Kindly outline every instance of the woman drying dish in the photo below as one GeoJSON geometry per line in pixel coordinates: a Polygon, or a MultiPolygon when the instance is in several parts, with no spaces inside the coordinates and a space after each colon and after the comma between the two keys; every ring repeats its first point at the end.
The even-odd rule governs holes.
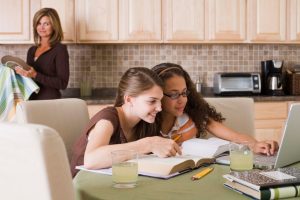
{"type": "Polygon", "coordinates": [[[230,141],[234,141],[238,143],[247,141],[253,143],[254,143],[253,150],[256,153],[261,153],[271,155],[279,148],[277,142],[271,140],[259,142],[247,134],[240,134],[227,127],[221,123],[224,119],[220,113],[217,113],[215,109],[209,105],[197,91],[188,73],[179,65],[171,63],[163,63],[151,68],[164,82],[164,96],[162,100],[162,112],[159,113],[157,117],[156,122],[160,131],[163,136],[174,139],[179,143],[191,138],[203,136],[207,130],[208,131],[217,137],[230,141]]]}
{"type": "Polygon", "coordinates": [[[65,45],[61,44],[63,37],[63,33],[59,17],[55,9],[49,8],[43,8],[34,15],[33,22],[33,32],[35,45],[29,48],[27,55],[27,63],[29,67],[28,71],[18,66],[15,69],[17,73],[23,76],[31,78],[39,85],[40,89],[39,94],[31,94],[30,100],[54,99],[61,98],[60,90],[67,88],[69,77],[69,57],[67,49],[65,45]]]}
{"type": "Polygon", "coordinates": [[[75,176],[76,172],[75,167],[82,164],[89,169],[94,169],[110,167],[112,165],[111,152],[115,150],[134,150],[140,154],[144,154],[153,153],[161,157],[173,156],[177,153],[181,154],[181,150],[177,143],[170,139],[160,137],[155,125],[153,124],[157,113],[161,111],[161,100],[163,96],[162,83],[160,79],[154,72],[147,68],[131,68],[125,72],[120,81],[114,107],[108,107],[100,111],[92,118],[83,134],[74,147],[74,155],[71,164],[72,175],[75,176]]]}

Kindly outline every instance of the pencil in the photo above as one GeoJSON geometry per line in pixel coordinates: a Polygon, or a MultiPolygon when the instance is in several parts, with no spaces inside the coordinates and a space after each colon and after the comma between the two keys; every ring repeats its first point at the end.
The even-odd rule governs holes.
{"type": "Polygon", "coordinates": [[[197,180],[203,177],[212,171],[213,171],[214,168],[213,167],[209,167],[207,168],[206,168],[200,172],[192,176],[191,179],[194,180],[192,181],[197,180]]]}
{"type": "Polygon", "coordinates": [[[181,136],[182,135],[179,135],[177,136],[173,139],[175,142],[178,141],[181,136]]]}

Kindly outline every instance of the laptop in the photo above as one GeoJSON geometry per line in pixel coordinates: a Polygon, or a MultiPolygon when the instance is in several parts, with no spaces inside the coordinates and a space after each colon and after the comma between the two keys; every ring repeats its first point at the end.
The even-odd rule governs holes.
{"type": "MultiPolygon", "coordinates": [[[[292,103],[290,107],[287,120],[286,120],[282,135],[281,143],[279,145],[279,149],[277,153],[273,156],[259,155],[258,154],[254,155],[254,168],[265,169],[270,169],[283,167],[300,161],[300,103],[292,103]]],[[[222,164],[230,164],[228,155],[227,158],[221,157],[217,158],[216,162],[222,164]]]]}

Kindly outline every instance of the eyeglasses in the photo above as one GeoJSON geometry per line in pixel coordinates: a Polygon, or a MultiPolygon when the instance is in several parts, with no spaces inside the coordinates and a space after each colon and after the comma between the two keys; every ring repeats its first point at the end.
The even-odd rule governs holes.
{"type": "Polygon", "coordinates": [[[164,92],[164,95],[172,99],[173,100],[175,100],[179,98],[181,96],[186,97],[191,93],[187,90],[181,93],[166,94],[164,92]]]}

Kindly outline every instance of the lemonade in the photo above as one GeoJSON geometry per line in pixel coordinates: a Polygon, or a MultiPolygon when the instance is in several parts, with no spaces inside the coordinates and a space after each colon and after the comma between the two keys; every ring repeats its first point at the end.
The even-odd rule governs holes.
{"type": "Polygon", "coordinates": [[[123,162],[119,163],[113,164],[112,169],[112,179],[114,183],[114,187],[119,188],[128,188],[135,187],[136,185],[138,174],[138,164],[135,162],[123,162]]]}
{"type": "Polygon", "coordinates": [[[235,171],[250,170],[253,168],[253,154],[250,150],[247,150],[243,151],[230,151],[230,169],[235,171]]]}

